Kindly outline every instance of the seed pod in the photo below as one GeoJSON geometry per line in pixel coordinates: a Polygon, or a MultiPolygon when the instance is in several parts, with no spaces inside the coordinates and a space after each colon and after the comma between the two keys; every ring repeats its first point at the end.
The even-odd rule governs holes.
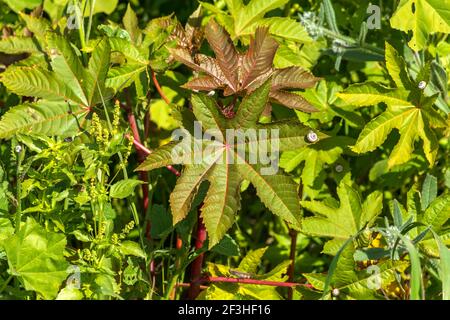
{"type": "Polygon", "coordinates": [[[306,138],[308,142],[313,143],[317,142],[319,140],[318,135],[313,131],[309,131],[306,137],[306,138]]]}

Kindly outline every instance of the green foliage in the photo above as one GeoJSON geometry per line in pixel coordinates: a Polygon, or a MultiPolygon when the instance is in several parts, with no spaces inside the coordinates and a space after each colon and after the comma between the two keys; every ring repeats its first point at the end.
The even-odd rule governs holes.
{"type": "Polygon", "coordinates": [[[432,300],[449,299],[450,237],[450,107],[449,103],[450,31],[449,0],[420,0],[380,1],[382,16],[368,13],[368,2],[340,0],[266,0],[182,1],[0,0],[0,238],[0,299],[112,300],[117,299],[229,299],[432,300]]]}
{"type": "Polygon", "coordinates": [[[68,276],[67,270],[68,264],[64,256],[64,251],[66,244],[66,240],[65,235],[47,231],[43,228],[31,218],[28,218],[24,224],[20,226],[20,230],[14,235],[3,241],[3,246],[7,256],[11,274],[20,278],[26,290],[34,290],[47,299],[55,298],[62,281],[68,276]]]}
{"type": "Polygon", "coordinates": [[[382,102],[387,105],[387,110],[366,125],[352,149],[359,154],[372,151],[383,143],[394,128],[398,129],[401,136],[397,144],[391,152],[388,163],[389,167],[405,163],[410,159],[413,153],[415,140],[419,138],[423,140],[423,151],[431,167],[434,164],[438,147],[438,140],[433,128],[446,128],[445,120],[433,107],[437,96],[426,96],[422,93],[422,89],[418,87],[421,81],[426,85],[429,81],[429,66],[425,66],[418,75],[415,81],[411,80],[405,68],[405,62],[390,45],[386,43],[386,50],[389,55],[386,61],[389,74],[397,85],[395,89],[387,88],[375,83],[370,83],[353,85],[344,92],[339,94],[339,97],[349,104],[359,107],[369,105],[375,105],[382,102]]]}
{"type": "MultiPolygon", "coordinates": [[[[282,174],[264,175],[262,167],[254,165],[249,157],[244,157],[239,150],[244,149],[246,153],[251,152],[250,145],[257,137],[249,136],[247,141],[234,142],[235,136],[229,137],[226,132],[227,129],[238,129],[244,132],[249,129],[279,129],[279,149],[285,151],[306,144],[305,135],[310,131],[305,126],[291,122],[282,122],[267,124],[258,124],[257,122],[268,101],[271,82],[267,81],[263,86],[245,98],[238,109],[236,117],[230,120],[220,113],[213,99],[203,95],[197,95],[192,97],[193,111],[197,119],[201,121],[204,130],[212,130],[218,139],[210,142],[200,141],[194,143],[199,143],[204,147],[205,152],[200,151],[188,144],[184,154],[178,154],[177,160],[173,155],[180,148],[180,144],[172,143],[153,152],[137,170],[151,170],[174,163],[185,164],[185,168],[171,196],[170,203],[175,224],[184,219],[190,210],[190,204],[200,184],[204,181],[210,181],[210,186],[201,210],[201,215],[208,231],[210,248],[219,242],[234,222],[234,217],[240,206],[239,200],[240,186],[244,178],[250,181],[256,189],[258,195],[262,201],[270,210],[298,228],[300,222],[299,207],[295,183],[282,174]]],[[[266,139],[269,144],[275,143],[269,134],[266,139]]],[[[192,136],[192,141],[199,138],[192,136]]]]}

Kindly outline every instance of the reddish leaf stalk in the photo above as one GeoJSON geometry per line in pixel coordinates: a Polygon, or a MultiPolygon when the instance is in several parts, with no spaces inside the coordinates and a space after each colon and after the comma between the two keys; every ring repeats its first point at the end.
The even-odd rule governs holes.
{"type": "MultiPolygon", "coordinates": [[[[126,111],[129,124],[132,131],[133,137],[135,142],[141,144],[141,140],[135,117],[131,106],[131,102],[127,93],[127,104],[123,106],[126,111]]],[[[149,203],[149,196],[148,177],[148,173],[142,170],[139,174],[139,179],[145,182],[142,186],[143,196],[143,203],[144,217],[146,214],[148,209],[149,203]]],[[[143,162],[146,157],[146,153],[141,149],[135,147],[138,157],[139,163],[143,162]]],[[[147,238],[149,238],[149,228],[147,233],[146,231],[147,238]]]]}
{"type": "MultiPolygon", "coordinates": [[[[137,143],[141,144],[140,134],[138,129],[136,119],[132,110],[131,101],[128,94],[126,94],[127,104],[121,106],[126,110],[127,114],[128,121],[132,131],[133,135],[133,141],[137,143]]],[[[144,217],[146,216],[149,205],[149,196],[148,177],[148,173],[144,171],[139,172],[139,176],[140,180],[146,182],[142,184],[143,200],[143,205],[144,217]]],[[[144,161],[146,157],[145,152],[141,149],[135,147],[138,157],[138,162],[140,163],[144,161]]],[[[155,270],[154,261],[152,260],[149,264],[149,270],[154,282],[155,278],[155,270]]],[[[146,235],[147,239],[151,240],[150,230],[151,232],[151,225],[148,221],[146,228],[146,235]]]]}
{"type": "MultiPolygon", "coordinates": [[[[133,144],[134,142],[135,147],[141,150],[147,155],[149,155],[151,152],[151,150],[150,150],[144,146],[139,142],[138,141],[134,140],[133,144]]],[[[172,166],[170,165],[165,167],[170,171],[177,176],[179,176],[182,174],[172,166]]],[[[127,138],[130,138],[128,137],[130,136],[126,135],[127,138]]]]}
{"type": "Polygon", "coordinates": [[[170,105],[170,101],[165,95],[157,79],[154,71],[152,69],[151,71],[152,75],[152,79],[154,83],[155,87],[163,100],[169,105],[170,105]]]}
{"type": "Polygon", "coordinates": [[[207,282],[212,283],[219,282],[248,284],[259,285],[271,286],[284,287],[288,287],[292,288],[298,286],[304,286],[312,289],[312,285],[308,284],[304,284],[292,282],[287,282],[273,281],[253,279],[230,278],[226,277],[206,277],[202,279],[201,278],[199,282],[203,283],[207,282]]]}
{"type": "MultiPolygon", "coordinates": [[[[204,257],[204,253],[202,253],[192,262],[191,267],[191,286],[188,293],[188,299],[192,300],[196,298],[201,291],[200,284],[199,280],[201,279],[202,269],[204,257]]],[[[207,231],[199,211],[198,220],[197,231],[197,235],[195,245],[196,250],[202,249],[207,236],[207,231]]]]}

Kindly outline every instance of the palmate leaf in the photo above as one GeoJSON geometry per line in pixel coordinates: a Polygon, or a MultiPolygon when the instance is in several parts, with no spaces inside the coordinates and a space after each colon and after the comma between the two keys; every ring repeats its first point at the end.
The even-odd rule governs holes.
{"type": "MultiPolygon", "coordinates": [[[[433,128],[445,127],[445,121],[439,113],[433,109],[433,105],[436,100],[437,96],[425,97],[422,91],[414,85],[407,72],[405,63],[392,46],[386,43],[386,64],[390,75],[399,88],[386,88],[378,84],[370,82],[351,86],[337,96],[346,103],[357,107],[373,105],[383,102],[387,105],[386,111],[372,120],[365,126],[352,150],[358,153],[370,152],[382,145],[394,128],[399,130],[400,139],[392,151],[388,161],[388,168],[407,162],[413,154],[415,141],[419,139],[423,140],[423,150],[430,166],[434,165],[434,160],[437,154],[438,144],[437,138],[433,128]]],[[[417,81],[427,81],[427,66],[419,73],[417,81]]]]}
{"type": "Polygon", "coordinates": [[[395,12],[390,21],[393,28],[401,30],[405,32],[412,31],[413,35],[409,45],[414,51],[419,51],[426,47],[429,34],[440,33],[450,33],[450,13],[448,9],[450,6],[450,0],[401,0],[395,12]]]}
{"type": "Polygon", "coordinates": [[[14,235],[3,242],[6,253],[11,274],[20,278],[24,285],[26,290],[32,290],[37,292],[46,299],[52,299],[56,297],[62,282],[68,275],[67,270],[68,264],[65,259],[64,254],[66,243],[66,239],[64,235],[47,231],[43,228],[31,218],[27,218],[26,222],[22,224],[19,233],[14,235]]]}
{"type": "Polygon", "coordinates": [[[316,201],[302,201],[302,206],[306,209],[317,214],[313,217],[304,218],[302,225],[302,231],[308,234],[316,236],[328,237],[333,239],[325,244],[324,252],[332,254],[335,254],[339,248],[346,240],[355,235],[362,229],[370,226],[381,212],[382,208],[382,196],[381,192],[376,191],[369,195],[363,202],[360,194],[343,180],[338,187],[337,192],[341,204],[336,204],[334,199],[327,199],[322,202],[316,201]]]}
{"type": "MultiPolygon", "coordinates": [[[[260,145],[265,145],[270,152],[270,146],[278,144],[278,150],[288,150],[308,144],[304,136],[311,130],[298,123],[272,123],[267,125],[259,124],[257,122],[269,98],[271,84],[268,80],[264,85],[257,89],[242,101],[235,118],[227,119],[219,112],[218,107],[213,99],[203,94],[194,95],[192,99],[193,112],[205,131],[216,136],[215,142],[209,139],[195,140],[197,146],[203,146],[203,150],[194,148],[190,143],[183,154],[179,154],[179,144],[174,143],[161,147],[149,155],[145,162],[140,165],[136,170],[150,170],[170,164],[178,163],[186,165],[170,198],[171,210],[176,224],[187,216],[193,199],[201,183],[208,180],[210,184],[201,210],[201,214],[209,235],[209,243],[210,249],[219,242],[234,222],[236,214],[240,207],[240,185],[244,179],[250,181],[254,186],[261,201],[274,213],[298,229],[300,225],[300,209],[296,183],[287,176],[269,166],[252,162],[249,154],[250,142],[254,141],[250,133],[245,139],[236,139],[227,135],[227,129],[239,130],[245,134],[248,129],[278,129],[280,138],[269,136],[259,141],[260,145]],[[240,148],[245,148],[245,156],[240,152],[240,148]],[[265,175],[263,169],[267,171],[265,175]]],[[[319,137],[324,136],[318,133],[319,137]]]]}
{"type": "Polygon", "coordinates": [[[206,27],[206,38],[214,52],[216,57],[214,58],[199,54],[192,56],[188,49],[182,48],[171,49],[172,57],[185,65],[201,74],[184,85],[185,88],[204,91],[223,90],[225,96],[234,95],[244,95],[252,92],[272,76],[272,86],[270,94],[270,100],[288,107],[308,112],[313,112],[317,110],[305,98],[287,90],[312,88],[320,79],[315,77],[309,72],[300,67],[292,66],[282,69],[273,69],[273,62],[278,46],[277,42],[269,36],[268,29],[261,27],[256,30],[255,37],[251,39],[248,51],[244,53],[238,53],[228,33],[212,19],[206,27]]]}
{"type": "MultiPolygon", "coordinates": [[[[280,162],[280,166],[286,170],[284,171],[291,172],[304,162],[304,165],[301,171],[301,177],[302,185],[307,188],[307,192],[310,197],[314,197],[309,188],[318,189],[323,186],[321,172],[326,169],[326,165],[337,163],[342,166],[338,161],[341,156],[348,148],[348,146],[353,144],[354,140],[351,138],[338,136],[326,138],[313,145],[297,150],[284,152],[281,157],[280,162]]],[[[344,174],[344,169],[341,173],[344,174]]]]}
{"type": "Polygon", "coordinates": [[[0,75],[0,80],[10,91],[22,96],[40,98],[37,102],[13,107],[0,119],[0,138],[10,138],[18,132],[32,132],[37,134],[67,136],[72,135],[83,126],[85,119],[92,107],[102,102],[100,91],[105,98],[108,96],[105,81],[110,64],[110,47],[108,41],[100,39],[91,57],[87,69],[83,64],[77,52],[70,43],[62,36],[52,32],[48,32],[45,37],[51,69],[47,69],[44,55],[33,56],[10,67],[0,75]]]}

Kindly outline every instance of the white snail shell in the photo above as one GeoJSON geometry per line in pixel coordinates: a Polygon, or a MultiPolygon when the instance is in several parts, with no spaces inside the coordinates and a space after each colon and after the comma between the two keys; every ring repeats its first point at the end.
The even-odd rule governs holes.
{"type": "Polygon", "coordinates": [[[422,90],[426,88],[427,84],[425,81],[420,81],[418,85],[418,88],[422,90]]]}
{"type": "Polygon", "coordinates": [[[318,135],[313,131],[311,131],[307,134],[306,138],[309,142],[314,143],[312,142],[317,142],[319,138],[318,139],[318,135]]]}
{"type": "Polygon", "coordinates": [[[338,288],[334,288],[331,293],[333,293],[331,294],[335,297],[338,297],[340,293],[340,290],[338,288]]]}

